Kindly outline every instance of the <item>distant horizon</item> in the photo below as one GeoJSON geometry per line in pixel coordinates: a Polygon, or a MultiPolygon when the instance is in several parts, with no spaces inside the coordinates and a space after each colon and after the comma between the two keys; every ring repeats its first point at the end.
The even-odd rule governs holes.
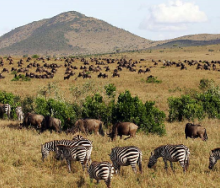
{"type": "Polygon", "coordinates": [[[208,0],[155,0],[152,2],[147,2],[143,0],[119,0],[115,2],[107,0],[96,0],[92,1],[86,0],[65,0],[61,1],[57,0],[46,0],[48,1],[40,0],[36,1],[22,0],[18,1],[14,0],[8,0],[1,3],[2,7],[6,7],[10,7],[10,12],[5,8],[1,9],[0,26],[0,37],[14,29],[32,22],[50,18],[57,15],[65,12],[74,11],[78,12],[87,16],[102,20],[118,28],[123,29],[143,38],[154,41],[168,40],[188,35],[203,34],[203,33],[212,34],[216,34],[220,33],[220,13],[218,9],[220,1],[214,0],[206,1],[208,0]]]}

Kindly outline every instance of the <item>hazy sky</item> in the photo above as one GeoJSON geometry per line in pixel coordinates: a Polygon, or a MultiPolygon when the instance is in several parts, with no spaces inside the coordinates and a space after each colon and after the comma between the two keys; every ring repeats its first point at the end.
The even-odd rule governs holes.
{"type": "Polygon", "coordinates": [[[213,34],[220,33],[220,0],[152,0],[154,1],[146,0],[6,0],[2,0],[0,4],[1,5],[0,14],[0,36],[8,32],[17,27],[36,21],[47,18],[50,18],[64,12],[71,11],[76,11],[90,17],[92,17],[103,20],[119,28],[122,28],[132,33],[147,39],[156,40],[168,39],[190,34],[208,33],[213,34]]]}

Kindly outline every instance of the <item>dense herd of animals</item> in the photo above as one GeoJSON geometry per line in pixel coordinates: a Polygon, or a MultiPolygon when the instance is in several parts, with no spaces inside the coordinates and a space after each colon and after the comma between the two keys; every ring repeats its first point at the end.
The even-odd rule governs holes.
{"type": "MultiPolygon", "coordinates": [[[[82,164],[83,171],[86,167],[91,181],[95,179],[98,184],[100,180],[104,180],[108,188],[111,186],[111,180],[114,174],[120,172],[121,166],[131,166],[133,171],[137,173],[136,164],[138,165],[140,173],[142,173],[142,152],[137,146],[113,147],[110,154],[109,154],[111,162],[107,161],[99,162],[91,160],[93,145],[92,141],[82,136],[78,135],[71,140],[55,140],[49,141],[41,145],[42,160],[44,161],[51,151],[55,152],[55,158],[58,160],[66,160],[69,172],[71,172],[71,161],[78,161],[82,164]]],[[[168,167],[167,162],[168,160],[172,169],[174,172],[172,162],[179,162],[185,173],[187,171],[189,164],[190,152],[188,147],[182,144],[176,145],[171,145],[167,144],[158,147],[153,150],[149,159],[148,166],[150,168],[156,164],[158,158],[163,157],[166,171],[168,167]]],[[[23,127],[31,126],[41,130],[41,132],[45,131],[46,129],[53,130],[57,132],[61,132],[61,121],[56,118],[48,116],[44,117],[43,115],[29,113],[25,114],[24,115],[20,106],[15,109],[19,121],[23,123],[19,124],[23,127]]],[[[106,136],[103,127],[103,122],[95,119],[80,119],[75,122],[74,126],[66,131],[67,134],[80,132],[86,135],[94,133],[98,135],[106,136]]],[[[122,140],[122,135],[126,135],[131,136],[125,139],[125,140],[131,137],[135,137],[138,126],[130,122],[119,122],[113,125],[111,133],[106,134],[114,141],[118,135],[122,140]]],[[[199,137],[204,141],[208,140],[206,129],[200,125],[191,123],[187,123],[185,127],[185,133],[186,139],[189,137],[194,139],[199,137]]],[[[220,157],[220,148],[212,149],[211,151],[209,159],[209,169],[212,169],[220,157]]],[[[0,104],[0,114],[2,118],[4,113],[10,118],[10,112],[11,108],[9,104],[0,104]]]]}
{"type": "Polygon", "coordinates": [[[95,76],[99,78],[120,77],[120,72],[126,69],[132,72],[136,72],[139,74],[150,72],[154,68],[158,66],[169,67],[177,67],[181,70],[186,70],[188,66],[196,66],[196,70],[207,70],[220,71],[217,67],[220,62],[218,61],[206,61],[186,60],[177,62],[168,60],[158,60],[156,61],[152,59],[151,62],[154,63],[150,66],[143,65],[142,63],[147,61],[144,59],[136,60],[101,58],[92,58],[88,59],[82,58],[67,58],[69,57],[51,59],[50,57],[44,58],[33,58],[29,57],[21,59],[16,62],[14,62],[13,58],[10,56],[5,59],[0,57],[0,67],[2,67],[2,71],[0,71],[0,79],[4,79],[11,71],[17,79],[24,77],[40,79],[52,79],[55,75],[57,71],[60,67],[65,67],[64,80],[69,80],[73,76],[75,76],[75,81],[79,78],[91,78],[95,76]],[[110,69],[109,64],[116,64],[115,68],[110,69]],[[5,64],[9,66],[11,70],[5,67],[5,64]],[[95,74],[92,73],[99,73],[95,74]]]}

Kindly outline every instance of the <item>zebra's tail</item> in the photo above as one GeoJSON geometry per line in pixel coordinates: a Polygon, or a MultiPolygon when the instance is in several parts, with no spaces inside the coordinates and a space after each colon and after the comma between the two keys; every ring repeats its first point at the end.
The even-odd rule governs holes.
{"type": "Polygon", "coordinates": [[[139,152],[139,157],[137,162],[138,164],[140,173],[142,173],[142,154],[143,153],[139,152]]]}
{"type": "Polygon", "coordinates": [[[111,181],[112,169],[112,165],[113,164],[109,163],[109,174],[107,182],[107,187],[110,188],[111,186],[111,181]]]}
{"type": "Polygon", "coordinates": [[[185,149],[185,153],[184,166],[184,172],[187,171],[187,170],[189,166],[189,157],[190,153],[188,148],[185,149]]]}

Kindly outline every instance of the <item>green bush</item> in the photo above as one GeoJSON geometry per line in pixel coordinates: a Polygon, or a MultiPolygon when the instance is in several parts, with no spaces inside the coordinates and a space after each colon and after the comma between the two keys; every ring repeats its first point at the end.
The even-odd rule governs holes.
{"type": "Polygon", "coordinates": [[[95,94],[95,95],[91,97],[92,96],[87,96],[83,104],[82,113],[82,117],[85,118],[90,118],[99,119],[103,121],[105,125],[107,125],[111,122],[112,116],[112,112],[111,103],[107,104],[103,101],[103,97],[98,93],[95,94]]]}
{"type": "Polygon", "coordinates": [[[155,102],[146,102],[144,105],[143,102],[136,96],[137,97],[132,97],[129,91],[125,91],[124,93],[120,93],[117,103],[114,105],[113,112],[113,121],[114,123],[118,121],[125,122],[132,122],[138,125],[140,129],[146,133],[156,133],[160,135],[164,135],[166,133],[164,125],[165,117],[165,113],[159,110],[153,106],[155,102]]]}
{"type": "Polygon", "coordinates": [[[31,58],[37,58],[35,59],[39,58],[39,55],[35,54],[31,56],[33,57],[31,58]]]}
{"type": "Polygon", "coordinates": [[[69,124],[68,123],[67,121],[70,121],[75,122],[77,118],[74,110],[76,106],[66,103],[58,101],[53,99],[49,99],[47,100],[43,98],[38,97],[35,101],[36,104],[35,111],[37,114],[41,114],[45,116],[49,115],[56,118],[60,119],[62,123],[62,127],[63,129],[67,129],[69,124]]]}
{"type": "Polygon", "coordinates": [[[146,81],[146,83],[162,83],[162,80],[158,80],[157,77],[155,77],[151,76],[153,77],[148,77],[146,81]]]}
{"type": "Polygon", "coordinates": [[[178,98],[172,97],[168,98],[169,113],[168,120],[170,122],[172,122],[176,120],[181,121],[185,119],[192,120],[196,119],[194,118],[203,119],[204,117],[204,113],[202,103],[194,99],[193,99],[188,95],[182,95],[180,98],[176,97],[178,98]]]}

